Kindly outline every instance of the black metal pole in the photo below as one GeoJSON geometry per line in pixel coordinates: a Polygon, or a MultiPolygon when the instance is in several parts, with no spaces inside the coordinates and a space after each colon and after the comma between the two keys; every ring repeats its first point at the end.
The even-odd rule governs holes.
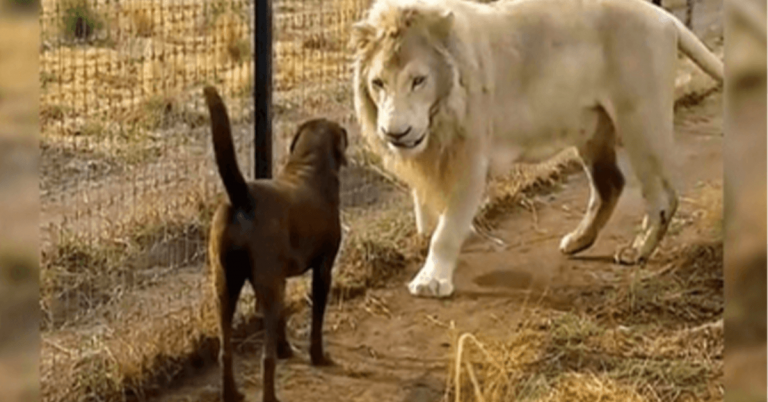
{"type": "Polygon", "coordinates": [[[255,178],[272,178],[272,116],[271,112],[272,94],[272,4],[271,0],[256,0],[254,7],[254,79],[253,83],[254,93],[254,145],[255,167],[255,178]]]}

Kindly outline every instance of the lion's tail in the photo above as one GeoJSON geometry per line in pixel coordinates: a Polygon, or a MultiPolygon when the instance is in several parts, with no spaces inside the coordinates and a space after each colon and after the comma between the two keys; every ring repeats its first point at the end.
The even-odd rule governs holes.
{"type": "Polygon", "coordinates": [[[231,128],[226,106],[215,88],[211,86],[206,86],[203,91],[206,102],[209,109],[213,139],[215,158],[220,176],[231,203],[235,207],[244,207],[250,205],[250,198],[247,184],[238,166],[231,133],[231,128]]]}
{"type": "Polygon", "coordinates": [[[678,44],[680,50],[695,62],[700,68],[722,85],[724,78],[724,69],[723,62],[708,49],[699,38],[678,19],[673,16],[671,18],[674,22],[679,35],[678,44]]]}

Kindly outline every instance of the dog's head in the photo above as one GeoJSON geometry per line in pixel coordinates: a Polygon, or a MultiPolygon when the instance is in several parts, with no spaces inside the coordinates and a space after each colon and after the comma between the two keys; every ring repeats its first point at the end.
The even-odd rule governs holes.
{"type": "Polygon", "coordinates": [[[337,123],[326,119],[315,119],[304,122],[300,125],[292,140],[289,150],[291,156],[300,157],[331,158],[331,165],[336,171],[347,164],[346,151],[348,144],[348,137],[346,129],[337,123]]]}

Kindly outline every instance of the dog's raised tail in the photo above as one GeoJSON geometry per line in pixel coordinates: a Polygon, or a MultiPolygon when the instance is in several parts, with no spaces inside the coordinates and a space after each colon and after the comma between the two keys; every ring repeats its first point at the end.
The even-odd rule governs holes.
{"type": "Polygon", "coordinates": [[[248,206],[251,202],[247,184],[238,166],[231,132],[231,128],[227,110],[223,101],[216,89],[212,86],[206,86],[203,91],[210,115],[213,143],[216,162],[220,176],[231,203],[235,207],[241,207],[248,206]]]}

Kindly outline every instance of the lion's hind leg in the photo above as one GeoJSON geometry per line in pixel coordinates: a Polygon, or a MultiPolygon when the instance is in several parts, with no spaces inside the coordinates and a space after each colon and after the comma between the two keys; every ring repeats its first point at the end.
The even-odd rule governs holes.
{"type": "MultiPolygon", "coordinates": [[[[619,248],[613,259],[618,263],[627,265],[644,264],[655,250],[665,235],[672,219],[678,208],[678,195],[672,183],[668,168],[669,161],[667,153],[673,152],[673,125],[671,112],[654,115],[635,113],[621,117],[618,126],[628,154],[631,165],[639,180],[643,197],[646,205],[646,211],[641,230],[630,245],[619,248]]],[[[654,110],[655,106],[647,106],[647,110],[654,110]]]]}
{"type": "Polygon", "coordinates": [[[578,148],[591,189],[590,197],[586,212],[577,228],[562,238],[560,245],[560,251],[568,256],[587,249],[593,245],[599,233],[609,220],[613,212],[624,187],[625,181],[616,161],[616,138],[614,126],[609,117],[602,108],[597,108],[598,122],[596,130],[592,138],[583,145],[578,148]]]}
{"type": "Polygon", "coordinates": [[[667,178],[656,178],[657,184],[643,184],[643,190],[647,205],[647,212],[644,218],[641,231],[635,238],[631,244],[618,249],[614,257],[616,263],[627,265],[644,264],[655,250],[665,235],[678,206],[678,197],[676,191],[667,178]]]}

